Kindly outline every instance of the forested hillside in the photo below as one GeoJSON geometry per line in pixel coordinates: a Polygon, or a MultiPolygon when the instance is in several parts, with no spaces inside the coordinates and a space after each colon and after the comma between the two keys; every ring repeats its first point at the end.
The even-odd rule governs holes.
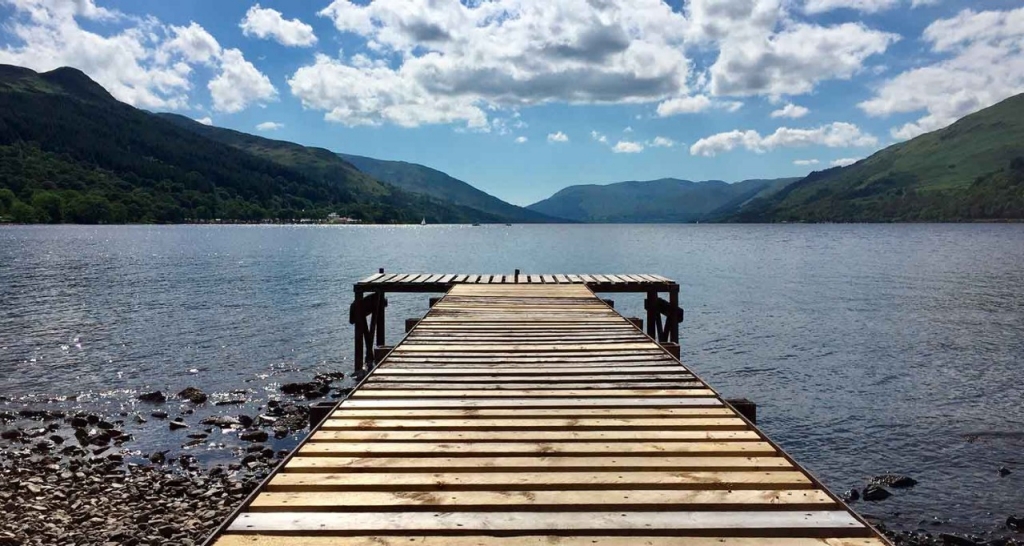
{"type": "Polygon", "coordinates": [[[967,116],[948,127],[887,148],[851,166],[816,172],[767,198],[758,200],[737,213],[724,215],[725,221],[788,222],[871,222],[1024,220],[1024,188],[1021,184],[1021,166],[1024,162],[1024,95],[1019,95],[967,116]]]}
{"type": "Polygon", "coordinates": [[[76,222],[81,223],[176,222],[217,219],[239,221],[278,219],[322,218],[331,212],[375,222],[418,221],[425,216],[440,222],[493,221],[492,215],[442,203],[387,187],[353,169],[345,176],[322,176],[310,170],[265,157],[205,137],[175,123],[116,101],[100,86],[75,69],[65,68],[41,74],[24,68],[0,65],[0,215],[17,222],[76,222]]]}

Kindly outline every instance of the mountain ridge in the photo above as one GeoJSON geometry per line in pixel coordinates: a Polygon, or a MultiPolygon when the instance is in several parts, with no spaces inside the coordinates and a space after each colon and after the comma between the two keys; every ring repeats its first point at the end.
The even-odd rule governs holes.
{"type": "Polygon", "coordinates": [[[730,207],[737,207],[766,191],[774,191],[797,178],[771,179],[756,179],[730,183],[719,180],[693,181],[673,177],[642,181],[635,180],[603,184],[585,184],[569,186],[560,190],[548,198],[528,206],[532,210],[577,221],[604,223],[619,223],[692,222],[706,220],[716,213],[730,207]]]}

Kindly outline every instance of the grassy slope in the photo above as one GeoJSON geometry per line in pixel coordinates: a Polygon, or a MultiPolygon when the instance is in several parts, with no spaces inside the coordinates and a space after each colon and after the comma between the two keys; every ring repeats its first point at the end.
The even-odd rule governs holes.
{"type": "Polygon", "coordinates": [[[391,161],[346,154],[338,154],[341,158],[354,165],[360,170],[378,179],[410,192],[426,195],[449,202],[483,211],[516,222],[549,222],[558,220],[546,215],[507,203],[443,172],[422,165],[399,161],[391,161]]]}
{"type": "Polygon", "coordinates": [[[750,221],[868,221],[959,220],[973,217],[950,213],[958,208],[948,200],[974,200],[971,194],[983,186],[972,185],[976,180],[1007,168],[1013,158],[1024,155],[1024,95],[1019,95],[970,115],[945,128],[887,148],[851,166],[813,173],[769,198],[754,203],[731,218],[750,221]]]}

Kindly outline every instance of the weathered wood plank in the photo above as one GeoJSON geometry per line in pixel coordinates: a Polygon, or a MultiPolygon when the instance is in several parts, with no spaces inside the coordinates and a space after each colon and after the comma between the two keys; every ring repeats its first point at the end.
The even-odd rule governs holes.
{"type": "MultiPolygon", "coordinates": [[[[694,416],[686,418],[662,419],[627,418],[582,418],[563,419],[541,418],[489,419],[485,418],[461,419],[429,419],[425,418],[411,419],[376,419],[331,417],[319,430],[324,431],[355,430],[428,430],[441,431],[474,430],[583,431],[592,430],[631,429],[656,430],[699,430],[748,429],[746,423],[739,418],[703,417],[694,416]]],[[[344,415],[345,412],[335,412],[335,416],[344,415]]]]}
{"type": "Polygon", "coordinates": [[[699,456],[684,456],[672,457],[652,455],[640,456],[608,456],[592,455],[587,457],[561,456],[473,457],[446,457],[442,455],[434,457],[293,457],[285,468],[290,472],[340,473],[347,472],[435,472],[441,467],[447,472],[496,472],[513,470],[541,472],[554,470],[582,472],[605,469],[625,470],[696,471],[700,470],[743,471],[790,469],[794,468],[785,458],[778,456],[758,456],[748,457],[726,456],[709,457],[699,456]]]}
{"type": "Polygon", "coordinates": [[[342,403],[342,408],[449,408],[453,407],[464,408],[520,408],[563,407],[567,408],[578,407],[613,407],[658,408],[689,406],[723,406],[720,399],[709,397],[667,398],[646,397],[640,398],[614,398],[579,397],[575,398],[464,398],[460,399],[442,398],[349,398],[342,403]]]}
{"type": "Polygon", "coordinates": [[[573,399],[582,397],[597,398],[631,398],[644,397],[648,398],[665,397],[716,397],[714,392],[705,388],[679,389],[653,388],[649,389],[562,390],[552,389],[510,389],[506,390],[472,389],[441,391],[428,391],[374,388],[370,385],[364,385],[364,387],[351,394],[349,399],[386,398],[411,399],[446,398],[541,398],[573,399]]]}
{"type": "Polygon", "coordinates": [[[753,430],[646,430],[517,430],[513,431],[463,430],[394,430],[387,431],[369,430],[338,430],[322,429],[312,434],[312,440],[319,442],[347,442],[392,441],[411,442],[415,441],[432,442],[544,442],[557,441],[562,442],[581,441],[592,442],[596,441],[617,442],[637,441],[644,442],[745,441],[757,441],[762,438],[753,430]]]}
{"type": "Polygon", "coordinates": [[[374,533],[384,535],[395,535],[418,531],[493,532],[500,531],[532,534],[541,531],[569,531],[584,534],[609,530],[647,532],[658,530],[683,532],[690,534],[700,531],[721,534],[756,531],[756,536],[768,529],[783,530],[799,535],[815,530],[831,532],[866,533],[867,529],[846,511],[783,511],[761,512],[735,511],[710,512],[688,511],[638,512],[497,512],[462,513],[407,512],[391,513],[348,513],[343,519],[334,514],[313,512],[243,513],[229,528],[235,532],[297,531],[315,532],[374,533]]]}
{"type": "Polygon", "coordinates": [[[376,491],[312,493],[308,492],[268,492],[258,497],[250,507],[250,511],[261,512],[327,511],[332,512],[349,512],[355,507],[386,511],[429,510],[452,511],[488,511],[619,510],[645,511],[650,510],[820,510],[837,508],[837,503],[821,490],[760,489],[756,490],[642,490],[632,491],[610,490],[585,491],[567,490],[478,491],[449,491],[411,495],[406,492],[380,492],[376,491]]]}
{"type": "Polygon", "coordinates": [[[301,456],[359,457],[388,455],[392,456],[421,457],[440,455],[485,457],[504,457],[514,455],[574,456],[611,455],[655,455],[661,457],[671,455],[677,456],[690,454],[701,456],[721,455],[728,456],[758,456],[775,455],[776,451],[769,443],[744,441],[730,442],[683,442],[651,443],[631,442],[559,442],[525,443],[482,442],[464,443],[428,442],[308,442],[298,451],[301,456]]]}
{"type": "Polygon", "coordinates": [[[582,536],[538,535],[496,536],[492,534],[477,536],[419,536],[412,534],[395,537],[373,535],[369,536],[299,536],[292,534],[287,535],[229,534],[218,539],[214,546],[888,546],[878,538],[831,538],[759,537],[749,538],[724,536],[711,538],[688,536],[651,536],[638,530],[628,537],[590,535],[582,536]]]}

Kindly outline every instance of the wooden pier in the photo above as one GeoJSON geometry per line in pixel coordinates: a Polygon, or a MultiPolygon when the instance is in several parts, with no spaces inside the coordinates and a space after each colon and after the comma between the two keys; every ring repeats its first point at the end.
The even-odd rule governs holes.
{"type": "Polygon", "coordinates": [[[455,283],[442,298],[284,462],[207,544],[218,546],[542,546],[881,546],[890,544],[659,344],[597,297],[587,283],[455,283]]]}

